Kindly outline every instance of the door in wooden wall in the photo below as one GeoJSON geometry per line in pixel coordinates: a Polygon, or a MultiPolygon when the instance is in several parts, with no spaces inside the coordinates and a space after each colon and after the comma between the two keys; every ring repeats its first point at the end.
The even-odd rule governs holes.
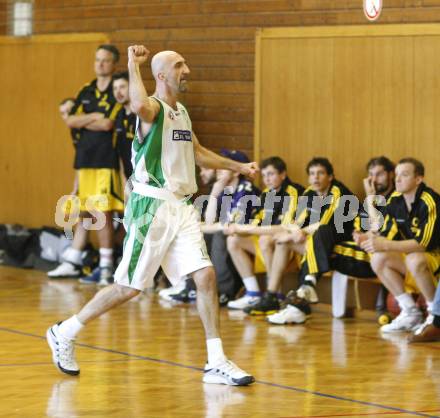
{"type": "Polygon", "coordinates": [[[38,36],[24,40],[5,37],[0,39],[0,77],[2,89],[0,96],[0,124],[1,128],[0,151],[0,188],[1,192],[0,223],[20,223],[28,226],[55,225],[55,211],[57,200],[62,196],[71,192],[74,178],[73,161],[74,154],[70,133],[58,114],[58,105],[63,98],[76,96],[82,86],[94,78],[93,64],[95,51],[98,45],[107,42],[107,37],[102,34],[84,34],[82,35],[62,35],[38,36]]]}

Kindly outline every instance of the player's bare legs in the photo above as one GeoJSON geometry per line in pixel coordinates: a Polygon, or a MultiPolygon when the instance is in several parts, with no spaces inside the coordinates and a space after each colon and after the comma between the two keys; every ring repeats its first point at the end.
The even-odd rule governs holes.
{"type": "Polygon", "coordinates": [[[219,311],[216,279],[215,272],[213,267],[207,267],[195,272],[192,276],[197,288],[197,306],[199,314],[205,330],[206,339],[217,338],[220,336],[219,329],[219,311]]]}
{"type": "Polygon", "coordinates": [[[385,333],[408,331],[415,330],[423,321],[422,313],[417,307],[411,295],[405,292],[404,285],[404,279],[406,271],[405,261],[400,253],[392,252],[377,252],[372,254],[371,265],[378,277],[385,286],[395,297],[401,309],[401,313],[390,323],[382,326],[381,331],[385,333]]]}
{"type": "Polygon", "coordinates": [[[235,266],[241,277],[246,290],[246,293],[241,297],[233,301],[229,301],[227,305],[228,309],[242,310],[260,301],[261,294],[258,282],[254,272],[254,266],[253,257],[255,254],[255,245],[253,241],[250,237],[237,235],[231,235],[227,237],[227,245],[228,251],[233,261],[235,266]]]}
{"type": "Polygon", "coordinates": [[[192,275],[197,288],[197,305],[200,317],[204,327],[206,337],[208,360],[204,373],[203,381],[206,383],[213,383],[235,385],[247,385],[252,383],[256,380],[250,375],[239,368],[233,363],[227,359],[224,353],[221,338],[220,340],[219,310],[215,272],[213,267],[209,266],[197,271],[192,275]]]}

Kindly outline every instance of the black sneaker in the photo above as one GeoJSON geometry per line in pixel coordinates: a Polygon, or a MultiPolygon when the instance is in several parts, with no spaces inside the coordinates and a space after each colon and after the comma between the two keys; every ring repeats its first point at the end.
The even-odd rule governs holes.
{"type": "Polygon", "coordinates": [[[219,303],[220,307],[222,307],[226,306],[231,299],[228,294],[223,293],[219,295],[219,303]]]}
{"type": "Polygon", "coordinates": [[[196,290],[188,289],[185,288],[179,293],[171,295],[172,300],[184,303],[190,303],[196,301],[197,294],[196,290]]]}
{"type": "Polygon", "coordinates": [[[270,315],[276,312],[280,309],[280,305],[276,294],[270,293],[269,292],[264,294],[260,301],[254,305],[248,307],[244,309],[244,312],[250,315],[256,316],[259,315],[270,315]]]}

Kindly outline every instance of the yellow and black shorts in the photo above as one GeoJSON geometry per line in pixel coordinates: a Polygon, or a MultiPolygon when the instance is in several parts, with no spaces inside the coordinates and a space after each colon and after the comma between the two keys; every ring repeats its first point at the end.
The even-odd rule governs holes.
{"type": "Polygon", "coordinates": [[[78,195],[66,201],[63,208],[65,214],[71,213],[74,209],[74,205],[80,204],[80,212],[89,212],[93,210],[105,212],[112,211],[123,212],[124,208],[124,197],[121,179],[118,170],[105,168],[101,169],[78,169],[78,195]]]}
{"type": "Polygon", "coordinates": [[[82,169],[78,170],[78,193],[81,203],[80,211],[89,211],[91,208],[100,211],[124,211],[124,197],[119,171],[112,169],[102,168],[104,169],[82,169]]]}
{"type": "MultiPolygon", "coordinates": [[[[440,273],[440,251],[435,251],[433,252],[425,252],[424,254],[427,261],[428,267],[433,275],[434,279],[434,284],[436,287],[439,281],[438,276],[440,273]]],[[[405,291],[408,293],[417,293],[417,294],[421,293],[416,283],[414,276],[408,271],[407,271],[404,282],[405,291]]],[[[405,259],[405,254],[402,254],[402,258],[405,259]]]]}
{"type": "MultiPolygon", "coordinates": [[[[376,276],[370,265],[371,255],[360,248],[354,242],[348,241],[337,244],[334,248],[334,253],[331,258],[331,262],[333,269],[350,276],[364,278],[374,278],[376,276]]],[[[438,277],[440,273],[440,250],[433,252],[425,252],[424,254],[427,260],[428,266],[434,277],[434,284],[438,285],[438,277]]],[[[404,279],[404,287],[406,292],[411,293],[420,293],[415,278],[408,270],[404,279]]],[[[404,261],[406,255],[402,253],[402,261],[404,261]]]]}

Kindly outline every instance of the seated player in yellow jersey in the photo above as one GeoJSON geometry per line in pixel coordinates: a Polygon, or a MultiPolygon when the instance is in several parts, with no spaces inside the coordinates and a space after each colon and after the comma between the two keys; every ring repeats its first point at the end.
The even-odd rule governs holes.
{"type": "Polygon", "coordinates": [[[244,296],[228,303],[228,308],[242,310],[254,314],[270,311],[279,309],[277,289],[269,288],[266,294],[262,297],[255,273],[266,270],[269,278],[273,264],[273,255],[275,248],[274,234],[283,230],[281,225],[287,225],[293,222],[298,204],[298,199],[305,189],[301,185],[291,182],[287,175],[286,163],[280,157],[271,157],[262,161],[260,165],[262,177],[265,188],[261,197],[261,204],[251,225],[243,225],[235,224],[225,228],[224,232],[228,235],[227,242],[228,250],[236,268],[240,274],[246,289],[244,296]]]}
{"type": "MultiPolygon", "coordinates": [[[[391,196],[387,203],[384,222],[381,232],[381,236],[370,234],[359,242],[362,248],[372,254],[371,264],[374,271],[382,282],[395,297],[402,311],[390,324],[383,325],[381,330],[385,333],[408,331],[415,331],[423,322],[423,314],[416,305],[410,293],[405,292],[404,284],[405,276],[410,274],[426,300],[429,313],[432,308],[437,280],[436,276],[440,271],[440,222],[438,215],[440,208],[440,195],[425,185],[424,181],[424,167],[421,162],[413,158],[401,159],[396,167],[396,191],[391,196]]],[[[432,320],[429,316],[427,321],[432,320]]]]}

